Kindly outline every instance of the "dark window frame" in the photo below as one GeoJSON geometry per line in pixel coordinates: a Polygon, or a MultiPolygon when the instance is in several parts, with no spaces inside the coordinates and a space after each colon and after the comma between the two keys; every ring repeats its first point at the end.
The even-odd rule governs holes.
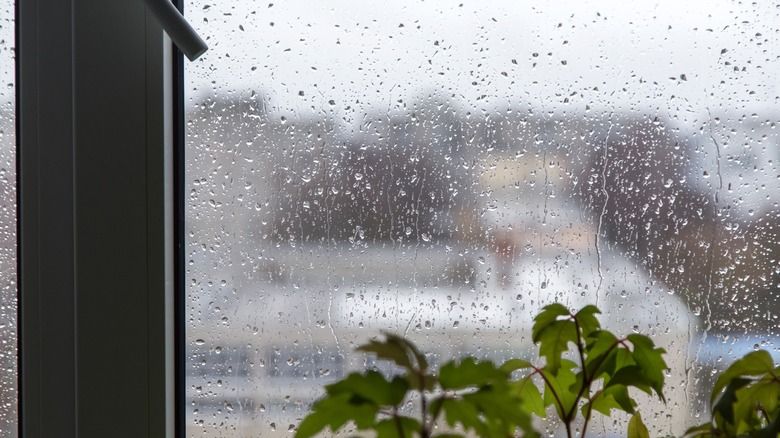
{"type": "Polygon", "coordinates": [[[19,430],[22,437],[175,436],[176,405],[174,336],[175,234],[181,232],[174,194],[174,162],[181,158],[175,148],[176,89],[173,79],[181,70],[170,43],[143,2],[119,0],[65,0],[51,3],[38,0],[16,0],[17,142],[19,328],[19,430]]]}

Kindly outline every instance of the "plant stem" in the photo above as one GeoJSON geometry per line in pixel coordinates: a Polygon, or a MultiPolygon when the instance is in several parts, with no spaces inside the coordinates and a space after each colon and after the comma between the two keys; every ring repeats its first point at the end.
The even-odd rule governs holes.
{"type": "Polygon", "coordinates": [[[589,401],[587,412],[586,412],[584,421],[582,429],[582,434],[581,438],[584,438],[586,433],[589,422],[590,419],[592,415],[592,412],[593,400],[599,395],[596,395],[596,397],[590,398],[589,401]]]}
{"type": "MultiPolygon", "coordinates": [[[[441,411],[443,405],[443,401],[451,398],[446,395],[442,395],[440,399],[442,403],[435,404],[436,407],[431,416],[429,419],[429,430],[431,430],[432,432],[434,426],[441,411]]],[[[436,401],[433,402],[436,403],[436,401]]]]}
{"type": "Polygon", "coordinates": [[[421,438],[429,438],[431,434],[427,419],[427,410],[425,394],[425,375],[422,371],[418,371],[418,375],[420,387],[419,391],[420,393],[421,417],[421,438]]]}
{"type": "MultiPolygon", "coordinates": [[[[548,379],[542,370],[536,367],[532,367],[535,372],[530,374],[526,377],[529,378],[534,374],[540,374],[543,380],[544,380],[545,384],[550,390],[554,397],[561,413],[561,414],[566,415],[565,409],[557,393],[550,383],[548,379]]],[[[570,438],[571,434],[570,432],[568,422],[567,425],[567,430],[570,438]]]]}
{"type": "Polygon", "coordinates": [[[757,411],[761,413],[768,425],[769,424],[771,423],[771,419],[770,419],[768,414],[761,404],[759,404],[757,408],[757,411]]]}
{"type": "Polygon", "coordinates": [[[400,417],[398,414],[397,407],[393,407],[393,410],[392,415],[396,425],[399,437],[404,438],[405,438],[405,436],[403,428],[400,417]]]}
{"type": "Polygon", "coordinates": [[[580,328],[578,320],[575,315],[572,315],[575,325],[575,329],[577,337],[577,347],[581,363],[582,370],[583,374],[583,380],[586,381],[588,380],[587,371],[585,367],[584,348],[582,344],[582,337],[580,333],[580,328]]]}
{"type": "MultiPolygon", "coordinates": [[[[565,420],[567,427],[567,432],[570,428],[570,425],[574,420],[580,400],[585,392],[590,392],[590,387],[592,383],[587,375],[584,354],[584,348],[582,344],[582,338],[578,321],[576,316],[572,315],[575,325],[575,330],[577,338],[577,347],[579,356],[581,361],[580,365],[583,373],[583,381],[570,411],[565,414],[565,420]]],[[[581,433],[581,438],[585,438],[588,419],[587,417],[581,433]]]]}
{"type": "Polygon", "coordinates": [[[565,421],[565,423],[567,435],[568,438],[572,438],[573,437],[571,429],[571,424],[569,421],[565,421]]]}

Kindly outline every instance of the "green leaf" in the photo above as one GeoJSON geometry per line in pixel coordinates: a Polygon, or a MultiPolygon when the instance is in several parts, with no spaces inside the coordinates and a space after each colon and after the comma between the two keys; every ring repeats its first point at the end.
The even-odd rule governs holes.
{"type": "Polygon", "coordinates": [[[402,345],[396,342],[372,340],[367,344],[362,345],[357,348],[356,351],[371,353],[375,353],[378,359],[388,360],[393,362],[397,365],[412,372],[413,368],[410,358],[402,345]]]}
{"type": "Polygon", "coordinates": [[[707,423],[687,429],[683,437],[701,437],[708,438],[713,436],[713,429],[711,423],[707,423]]]}
{"type": "Polygon", "coordinates": [[[522,369],[531,368],[534,366],[528,361],[520,359],[510,359],[500,366],[500,370],[509,373],[522,369]]]}
{"type": "Polygon", "coordinates": [[[654,343],[649,337],[638,334],[627,335],[627,339],[632,343],[634,348],[632,356],[640,370],[642,375],[646,380],[649,385],[656,393],[661,400],[665,402],[665,398],[663,394],[664,376],[664,372],[668,367],[663,357],[665,350],[661,348],[656,348],[654,343]]]}
{"type": "Polygon", "coordinates": [[[328,395],[351,394],[378,406],[396,406],[402,402],[409,388],[406,380],[400,377],[396,376],[392,382],[388,382],[383,375],[376,371],[369,371],[364,374],[352,373],[342,380],[333,384],[325,386],[328,395]]]}
{"type": "Polygon", "coordinates": [[[618,370],[609,380],[606,385],[606,389],[616,385],[633,386],[649,394],[652,394],[650,382],[643,373],[642,369],[634,364],[629,366],[626,366],[618,370]]]}
{"type": "Polygon", "coordinates": [[[472,386],[482,386],[493,382],[502,381],[506,382],[509,377],[509,373],[498,368],[491,361],[478,361],[472,357],[468,357],[458,363],[454,362],[450,362],[441,367],[439,379],[440,384],[443,389],[455,390],[462,389],[472,386]]]}
{"type": "Polygon", "coordinates": [[[420,373],[407,373],[404,377],[408,385],[411,390],[420,391],[420,390],[431,391],[435,388],[438,382],[436,376],[428,374],[422,375],[422,379],[420,373]]]}
{"type": "Polygon", "coordinates": [[[541,331],[551,323],[557,320],[561,316],[570,315],[569,310],[564,306],[558,303],[554,303],[544,307],[540,313],[534,318],[535,322],[532,329],[532,339],[534,343],[539,343],[541,331]]]}
{"type": "Polygon", "coordinates": [[[447,424],[451,427],[461,424],[467,430],[472,430],[479,434],[483,434],[486,429],[479,416],[479,411],[475,405],[467,401],[461,400],[446,399],[442,401],[442,406],[447,424]]]}
{"type": "Polygon", "coordinates": [[[373,425],[378,410],[375,405],[354,400],[353,395],[349,393],[344,393],[327,397],[315,403],[313,410],[299,425],[296,432],[296,438],[307,438],[315,435],[328,426],[332,432],[335,432],[350,421],[354,421],[357,426],[362,429],[368,428],[373,425]]]}
{"type": "Polygon", "coordinates": [[[721,428],[725,428],[726,424],[733,426],[730,429],[734,430],[736,426],[734,416],[734,405],[737,400],[736,391],[750,383],[751,380],[737,377],[728,383],[721,396],[712,408],[713,413],[718,416],[718,423],[721,428]]]}
{"type": "Polygon", "coordinates": [[[480,414],[484,419],[488,437],[505,437],[513,434],[514,430],[518,427],[528,430],[531,426],[530,414],[523,409],[520,403],[521,402],[514,390],[507,385],[493,386],[484,387],[476,392],[462,395],[463,400],[476,406],[480,414]]]}
{"type": "Polygon", "coordinates": [[[592,333],[600,329],[600,324],[595,315],[602,313],[595,305],[587,305],[575,314],[575,318],[577,321],[584,337],[588,337],[592,333]]]}
{"type": "Polygon", "coordinates": [[[546,417],[545,405],[540,392],[538,388],[530,378],[525,378],[515,382],[515,383],[520,400],[523,407],[527,412],[534,414],[542,418],[546,417]]]}
{"type": "Polygon", "coordinates": [[[372,340],[367,344],[362,345],[355,350],[357,351],[375,353],[379,359],[389,360],[413,373],[418,371],[425,372],[428,366],[427,361],[413,343],[399,336],[388,333],[383,333],[386,339],[385,341],[372,340]],[[413,358],[416,362],[416,368],[412,361],[413,358]]]}
{"type": "Polygon", "coordinates": [[[736,377],[751,376],[758,376],[772,371],[773,367],[772,357],[767,351],[759,350],[747,354],[733,363],[730,367],[719,376],[713,389],[710,401],[711,405],[718,395],[728,384],[728,382],[736,377]]]}
{"type": "Polygon", "coordinates": [[[573,321],[569,320],[558,320],[550,323],[540,330],[538,338],[539,344],[539,355],[547,358],[547,367],[554,375],[560,366],[563,352],[567,351],[569,342],[577,342],[577,336],[576,327],[573,321]]]}
{"type": "Polygon", "coordinates": [[[616,371],[624,367],[636,365],[632,352],[626,348],[619,348],[615,350],[615,369],[616,371]]]}
{"type": "Polygon", "coordinates": [[[737,425],[737,433],[740,434],[760,430],[766,421],[762,414],[759,414],[759,407],[765,412],[771,415],[778,409],[778,401],[780,401],[780,383],[770,377],[753,383],[737,390],[736,395],[737,400],[733,408],[735,424],[737,425]]]}
{"type": "Polygon", "coordinates": [[[416,435],[420,435],[421,425],[418,420],[404,416],[400,416],[397,418],[391,418],[382,420],[376,423],[374,429],[377,433],[376,438],[403,438],[412,437],[416,435]]]}
{"type": "MultiPolygon", "coordinates": [[[[637,405],[629,395],[627,386],[621,384],[617,384],[606,388],[596,394],[590,403],[592,404],[592,409],[606,416],[611,416],[611,409],[618,409],[630,414],[635,414],[634,406],[637,405]]],[[[586,412],[587,403],[583,408],[583,413],[586,412]]]]}
{"type": "Polygon", "coordinates": [[[569,389],[576,381],[576,375],[572,370],[576,365],[572,362],[567,360],[563,360],[556,374],[552,374],[546,367],[542,372],[545,377],[545,381],[544,402],[545,406],[554,405],[558,414],[560,419],[564,419],[574,406],[577,400],[577,394],[570,391],[569,389]]]}
{"type": "Polygon", "coordinates": [[[422,354],[412,342],[402,337],[385,332],[383,333],[387,338],[389,342],[395,342],[401,345],[417,362],[420,371],[423,372],[427,371],[428,367],[428,364],[424,354],[422,354]]]}
{"type": "Polygon", "coordinates": [[[598,330],[591,333],[585,349],[585,368],[589,376],[593,379],[598,378],[604,371],[611,375],[614,371],[615,361],[614,362],[615,348],[618,342],[617,337],[608,331],[602,330],[598,330]]]}
{"type": "Polygon", "coordinates": [[[628,426],[627,435],[628,438],[649,438],[649,432],[647,428],[644,424],[639,413],[635,413],[632,417],[629,422],[628,426]]]}

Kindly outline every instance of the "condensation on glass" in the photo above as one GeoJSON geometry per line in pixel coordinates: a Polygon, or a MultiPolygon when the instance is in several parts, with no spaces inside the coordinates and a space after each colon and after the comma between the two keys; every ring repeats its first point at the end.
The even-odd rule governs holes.
{"type": "Polygon", "coordinates": [[[17,377],[17,311],[16,258],[16,184],[15,101],[14,0],[0,0],[0,436],[17,437],[17,377]]]}
{"type": "MultiPolygon", "coordinates": [[[[780,116],[780,10],[773,5],[696,2],[527,4],[513,1],[449,2],[217,2],[198,0],[187,3],[187,16],[208,39],[211,50],[186,70],[187,183],[187,434],[195,436],[285,436],[291,433],[327,383],[357,369],[376,366],[370,357],[353,353],[356,346],[384,330],[410,337],[439,362],[468,353],[498,359],[531,353],[530,318],[542,305],[557,301],[573,307],[597,303],[610,330],[649,334],[668,351],[668,405],[642,404],[652,435],[678,434],[704,416],[713,372],[749,350],[765,347],[778,357],[780,298],[780,148],[777,123],[780,116]]],[[[595,426],[601,432],[623,431],[623,419],[595,426]]]]}

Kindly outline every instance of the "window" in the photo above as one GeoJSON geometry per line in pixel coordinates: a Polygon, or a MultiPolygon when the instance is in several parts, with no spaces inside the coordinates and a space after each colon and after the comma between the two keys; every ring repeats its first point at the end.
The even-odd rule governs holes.
{"type": "MultiPolygon", "coordinates": [[[[187,70],[187,166],[186,301],[185,432],[208,435],[283,434],[292,431],[323,384],[353,369],[376,366],[370,359],[351,353],[354,347],[383,328],[410,335],[440,360],[467,352],[498,358],[530,349],[524,325],[537,306],[556,298],[571,305],[598,300],[613,325],[649,333],[673,351],[674,423],[659,406],[655,434],[678,430],[704,409],[700,400],[712,369],[751,348],[767,348],[777,355],[778,266],[777,9],[757,4],[562,5],[556,9],[510,4],[219,4],[188,4],[189,18],[208,39],[213,51],[187,70]]],[[[34,0],[16,2],[18,75],[12,91],[3,80],[0,104],[17,94],[19,172],[20,428],[25,436],[75,436],[113,432],[130,436],[172,436],[171,314],[170,147],[169,47],[142,3],[119,0],[67,0],[43,8],[34,0]]],[[[0,57],[10,53],[10,38],[0,38],[0,57]]],[[[2,14],[2,31],[8,31],[10,14],[2,14]]]]}
{"type": "Polygon", "coordinates": [[[443,360],[466,352],[498,358],[530,352],[529,319],[543,305],[558,300],[572,307],[596,303],[610,328],[648,333],[669,351],[670,406],[650,405],[657,418],[654,434],[680,433],[702,413],[711,369],[757,345],[777,351],[780,233],[777,76],[777,9],[769,6],[700,3],[523,5],[512,2],[217,3],[199,0],[187,3],[188,17],[208,38],[212,50],[186,69],[187,337],[187,435],[268,435],[293,431],[324,384],[351,370],[374,365],[351,350],[383,329],[405,334],[443,360]]]}

